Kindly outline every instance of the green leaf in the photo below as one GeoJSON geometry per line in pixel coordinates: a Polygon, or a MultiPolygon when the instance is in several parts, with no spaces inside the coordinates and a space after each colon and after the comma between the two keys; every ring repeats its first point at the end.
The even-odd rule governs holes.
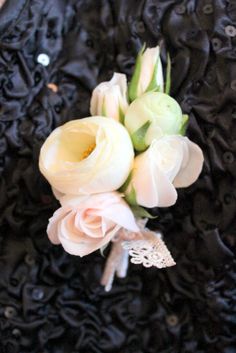
{"type": "Polygon", "coordinates": [[[131,189],[131,191],[129,192],[130,193],[125,195],[125,199],[129,205],[134,206],[138,205],[137,204],[136,199],[136,192],[132,184],[131,189]]]}
{"type": "Polygon", "coordinates": [[[131,208],[135,216],[139,218],[140,217],[148,218],[153,219],[157,218],[159,216],[154,216],[149,213],[146,209],[142,207],[137,205],[138,206],[132,206],[131,208]]]}
{"type": "Polygon", "coordinates": [[[135,65],[134,72],[132,76],[131,80],[129,84],[128,89],[129,98],[131,102],[137,98],[137,89],[140,76],[142,61],[142,56],[145,50],[145,44],[144,44],[141,50],[138,54],[135,65]]]}
{"type": "Polygon", "coordinates": [[[181,135],[185,135],[186,133],[187,125],[189,120],[189,116],[186,114],[185,113],[182,117],[182,123],[181,127],[180,132],[181,135]]]}
{"type": "Polygon", "coordinates": [[[150,125],[151,125],[151,121],[148,120],[147,122],[142,125],[139,129],[134,132],[131,136],[132,141],[134,146],[137,151],[144,151],[148,147],[145,142],[145,136],[150,125]]]}
{"type": "Polygon", "coordinates": [[[171,80],[171,61],[169,53],[167,55],[167,65],[166,72],[165,89],[165,93],[169,95],[170,94],[171,80]]]}

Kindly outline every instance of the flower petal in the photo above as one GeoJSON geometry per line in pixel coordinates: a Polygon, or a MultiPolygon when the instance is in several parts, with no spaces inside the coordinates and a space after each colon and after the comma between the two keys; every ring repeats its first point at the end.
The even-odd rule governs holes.
{"type": "Polygon", "coordinates": [[[174,186],[173,185],[168,178],[160,169],[156,168],[156,177],[155,175],[156,181],[156,191],[158,195],[158,207],[168,207],[174,205],[177,199],[177,193],[174,186]]]}
{"type": "Polygon", "coordinates": [[[135,221],[134,215],[128,205],[122,199],[122,203],[112,205],[112,207],[108,207],[99,212],[100,215],[105,218],[112,221],[122,227],[126,229],[134,232],[138,232],[140,230],[139,229],[135,221]]]}
{"type": "MultiPolygon", "coordinates": [[[[44,143],[40,151],[39,166],[42,173],[50,183],[52,187],[63,194],[86,195],[116,190],[123,185],[129,174],[133,164],[134,152],[130,137],[124,126],[115,120],[99,116],[92,117],[71,121],[53,131],[44,143]],[[90,149],[90,154],[86,155],[90,149]]],[[[61,195],[56,194],[59,199],[61,195]]]]}
{"type": "Polygon", "coordinates": [[[199,146],[191,141],[186,137],[184,137],[188,150],[185,154],[188,153],[188,158],[184,157],[185,164],[184,162],[184,164],[175,178],[173,183],[176,188],[180,188],[187,187],[194,183],[196,181],[200,174],[203,166],[204,158],[203,153],[199,146]]]}
{"type": "Polygon", "coordinates": [[[47,233],[50,240],[53,244],[60,244],[60,241],[58,237],[58,224],[66,215],[66,214],[70,212],[70,208],[59,208],[59,209],[55,211],[53,215],[49,220],[49,222],[47,228],[47,233]]]}
{"type": "Polygon", "coordinates": [[[91,253],[100,248],[106,244],[113,238],[120,228],[119,226],[116,226],[113,230],[106,235],[102,240],[98,242],[96,241],[91,241],[91,238],[88,237],[88,241],[86,241],[86,239],[79,242],[75,242],[60,235],[59,237],[61,243],[63,247],[69,254],[78,256],[82,257],[91,253]]]}
{"type": "Polygon", "coordinates": [[[177,194],[175,189],[168,177],[160,168],[155,160],[155,155],[152,154],[155,152],[151,146],[147,151],[143,153],[136,157],[134,165],[133,174],[131,181],[135,190],[137,199],[137,203],[142,206],[150,208],[155,207],[167,207],[172,205],[176,202],[177,194]]]}

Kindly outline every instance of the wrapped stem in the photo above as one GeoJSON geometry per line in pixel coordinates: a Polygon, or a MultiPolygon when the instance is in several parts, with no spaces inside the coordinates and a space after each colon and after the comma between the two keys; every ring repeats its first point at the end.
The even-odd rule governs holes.
{"type": "Polygon", "coordinates": [[[105,267],[101,281],[101,283],[105,288],[107,292],[111,290],[115,274],[117,272],[118,277],[125,277],[127,272],[128,266],[128,251],[123,249],[120,239],[112,243],[112,248],[109,255],[105,265],[105,267]]]}

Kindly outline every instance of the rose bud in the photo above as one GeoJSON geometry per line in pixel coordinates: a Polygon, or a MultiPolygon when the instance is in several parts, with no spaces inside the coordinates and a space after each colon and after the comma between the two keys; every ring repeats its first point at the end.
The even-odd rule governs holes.
{"type": "Polygon", "coordinates": [[[134,146],[137,151],[144,151],[151,143],[155,139],[157,139],[165,135],[181,134],[183,130],[183,126],[186,125],[186,115],[182,115],[181,108],[175,99],[164,93],[158,92],[148,92],[131,103],[127,110],[124,123],[131,136],[134,146]]]}
{"type": "Polygon", "coordinates": [[[115,73],[110,81],[100,83],[93,91],[90,104],[90,109],[91,115],[100,115],[112,118],[123,123],[124,115],[126,111],[128,106],[127,95],[127,83],[126,74],[115,73]]]}
{"type": "Polygon", "coordinates": [[[160,55],[160,49],[158,45],[157,47],[153,48],[147,48],[146,51],[144,46],[139,53],[137,58],[133,75],[131,81],[129,85],[129,97],[131,101],[132,101],[139,97],[144,93],[150,91],[159,91],[163,92],[163,85],[164,87],[162,65],[160,55]]]}
{"type": "Polygon", "coordinates": [[[187,187],[196,181],[202,169],[203,163],[203,154],[199,146],[192,142],[187,137],[172,135],[174,136],[165,136],[158,140],[155,140],[147,150],[136,157],[134,161],[134,166],[129,178],[128,186],[125,191],[126,199],[130,204],[143,206],[148,208],[157,207],[168,207],[176,203],[177,195],[175,188],[183,187],[187,187]]]}

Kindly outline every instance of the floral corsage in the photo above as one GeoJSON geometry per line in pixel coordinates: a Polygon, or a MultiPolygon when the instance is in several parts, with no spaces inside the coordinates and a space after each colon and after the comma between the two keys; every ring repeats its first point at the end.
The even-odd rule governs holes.
{"type": "Polygon", "coordinates": [[[51,185],[55,196],[61,205],[49,221],[47,231],[50,241],[54,244],[61,244],[68,253],[79,256],[85,256],[99,249],[103,251],[110,241],[112,245],[101,281],[107,291],[111,289],[114,275],[125,278],[130,257],[133,264],[142,264],[146,267],[154,266],[158,268],[173,266],[175,262],[163,241],[161,233],[151,231],[145,226],[147,219],[151,216],[147,209],[155,207],[166,207],[174,205],[177,199],[177,188],[187,187],[196,181],[202,169],[203,163],[203,154],[200,148],[185,136],[188,116],[183,114],[179,104],[169,95],[170,87],[170,59],[167,59],[166,78],[164,83],[160,50],[158,46],[154,48],[143,48],[138,55],[133,75],[128,86],[126,75],[121,73],[115,73],[110,81],[101,83],[93,90],[90,107],[91,117],[73,120],[55,129],[46,140],[41,149],[39,161],[40,170],[51,185]]]}

